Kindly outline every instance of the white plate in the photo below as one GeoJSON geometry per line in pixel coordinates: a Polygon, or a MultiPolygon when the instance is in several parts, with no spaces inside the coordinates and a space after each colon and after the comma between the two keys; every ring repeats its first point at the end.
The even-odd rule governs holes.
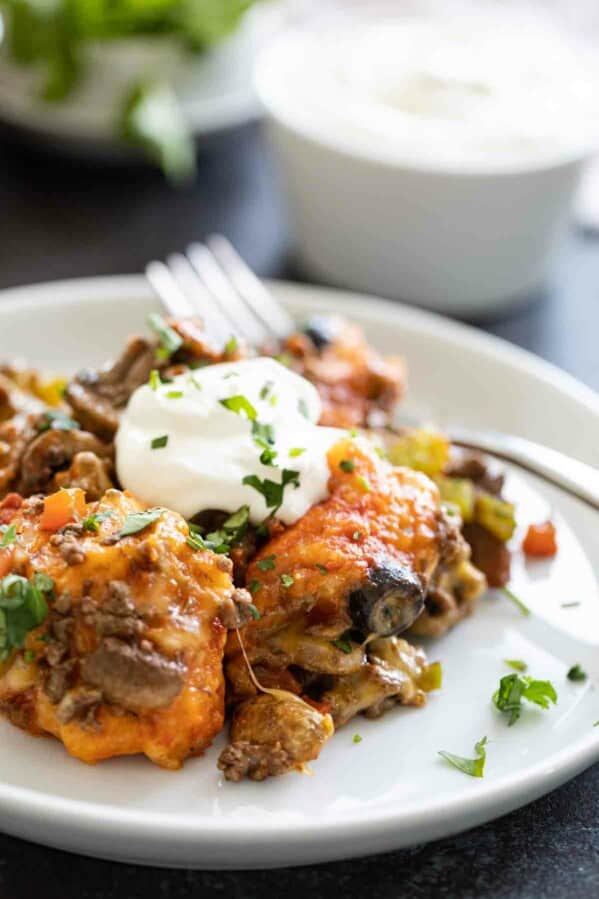
{"type": "MultiPolygon", "coordinates": [[[[497,817],[551,790],[599,758],[599,699],[594,682],[599,676],[599,597],[592,565],[599,565],[599,532],[591,512],[554,491],[534,488],[529,478],[512,480],[510,489],[519,496],[521,526],[546,514],[550,502],[559,525],[560,553],[553,563],[514,564],[514,587],[535,612],[526,619],[503,596],[487,596],[474,616],[428,648],[430,656],[443,662],[445,685],[422,710],[398,709],[375,723],[358,718],[336,736],[313,766],[313,777],[290,775],[261,784],[224,782],[214,766],[222,739],[201,759],[191,760],[179,774],[162,771],[141,758],[114,760],[91,769],[70,758],[56,741],[31,739],[5,722],[0,723],[0,823],[7,832],[64,849],[115,859],[161,865],[218,868],[261,867],[300,864],[384,851],[447,835],[497,817]],[[559,693],[558,706],[547,712],[529,708],[511,729],[490,705],[491,696],[506,668],[504,658],[525,658],[533,676],[552,679],[559,693]],[[436,753],[440,748],[471,757],[474,743],[485,734],[490,739],[484,779],[469,778],[444,763],[436,753]],[[578,661],[592,676],[584,685],[566,680],[567,669],[578,661]]],[[[508,430],[543,441],[595,464],[599,458],[599,400],[590,390],[528,354],[464,326],[385,302],[318,288],[276,284],[276,290],[298,316],[314,310],[344,312],[362,324],[381,350],[403,353],[411,370],[410,409],[437,420],[508,430]]],[[[60,370],[102,362],[127,334],[143,327],[147,311],[157,305],[140,277],[121,277],[62,282],[0,293],[0,358],[20,350],[32,362],[60,370]]]]}

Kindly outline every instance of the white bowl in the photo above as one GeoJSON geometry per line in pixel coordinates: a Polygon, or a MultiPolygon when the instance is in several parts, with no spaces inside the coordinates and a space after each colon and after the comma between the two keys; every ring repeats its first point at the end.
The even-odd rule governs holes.
{"type": "Polygon", "coordinates": [[[193,135],[204,137],[256,118],[259,109],[251,81],[257,38],[256,16],[249,14],[234,34],[206,53],[194,54],[185,50],[180,40],[164,35],[143,35],[86,43],[81,51],[84,67],[80,81],[70,95],[60,102],[45,102],[40,95],[46,73],[38,67],[18,66],[11,60],[7,45],[0,42],[0,119],[56,148],[73,151],[79,155],[108,160],[130,158],[134,153],[129,146],[120,142],[119,123],[125,99],[135,83],[164,81],[172,85],[180,102],[182,112],[193,135]]]}
{"type": "Polygon", "coordinates": [[[299,116],[280,84],[293,35],[284,37],[267,49],[258,62],[256,77],[258,93],[267,114],[267,129],[287,187],[289,210],[299,263],[306,272],[331,284],[371,292],[449,313],[470,315],[495,311],[532,291],[547,277],[553,252],[568,224],[575,191],[588,150],[580,146],[533,163],[461,168],[394,159],[384,146],[374,152],[299,116]]]}

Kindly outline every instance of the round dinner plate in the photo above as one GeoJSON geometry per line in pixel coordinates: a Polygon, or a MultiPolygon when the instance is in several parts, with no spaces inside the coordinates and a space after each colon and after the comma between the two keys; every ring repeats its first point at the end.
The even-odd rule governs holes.
{"type": "MultiPolygon", "coordinates": [[[[425,709],[395,709],[377,721],[355,719],[335,736],[312,767],[313,776],[289,775],[262,783],[225,783],[215,765],[224,737],[202,758],[190,760],[179,773],[163,771],[141,757],[113,760],[91,768],[69,757],[57,741],[29,737],[4,721],[0,722],[0,828],[12,834],[68,850],[127,862],[205,868],[239,868],[296,865],[386,851],[445,836],[500,816],[549,791],[599,759],[599,696],[595,686],[599,673],[599,598],[595,573],[599,567],[599,533],[593,513],[578,502],[527,477],[510,473],[507,488],[518,504],[517,546],[528,523],[551,515],[558,526],[559,552],[554,561],[526,563],[516,549],[511,586],[533,612],[526,618],[501,592],[488,593],[472,616],[440,640],[427,642],[427,654],[443,664],[443,690],[430,695],[425,709]],[[510,672],[504,659],[525,659],[532,677],[553,681],[559,702],[546,712],[529,705],[512,728],[490,701],[501,677],[510,672]],[[472,759],[474,744],[485,735],[489,740],[484,778],[472,778],[449,766],[437,753],[443,749],[472,759]],[[577,662],[589,673],[585,682],[568,681],[566,673],[577,662]]],[[[276,293],[300,319],[313,311],[343,313],[363,326],[372,342],[384,352],[401,354],[409,366],[409,395],[401,410],[441,426],[447,422],[513,432],[544,442],[593,464],[599,463],[599,400],[591,390],[525,352],[465,326],[395,304],[320,288],[273,283],[276,293]]],[[[105,362],[130,332],[144,330],[146,315],[158,306],[143,278],[134,276],[59,282],[0,292],[0,358],[22,356],[31,364],[58,372],[105,362]]]]}

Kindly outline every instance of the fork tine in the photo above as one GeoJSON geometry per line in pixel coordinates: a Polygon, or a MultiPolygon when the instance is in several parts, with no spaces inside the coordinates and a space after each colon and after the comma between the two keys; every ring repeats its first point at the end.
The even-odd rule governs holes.
{"type": "Polygon", "coordinates": [[[260,319],[255,316],[247,307],[209,249],[204,244],[194,243],[187,248],[187,257],[213,299],[214,305],[219,307],[236,326],[250,344],[261,344],[271,335],[260,319]]]}
{"type": "Polygon", "coordinates": [[[192,315],[198,315],[202,318],[206,332],[218,342],[223,344],[232,336],[239,337],[243,336],[240,330],[218,305],[214,303],[212,297],[203,284],[187,257],[180,253],[172,253],[167,259],[170,272],[180,289],[189,300],[192,310],[192,315]]]}
{"type": "Polygon", "coordinates": [[[145,267],[145,273],[149,283],[169,314],[175,318],[183,318],[193,316],[194,310],[186,295],[182,292],[168,267],[160,261],[152,261],[145,267]]]}
{"type": "Polygon", "coordinates": [[[247,306],[266,328],[278,338],[283,339],[294,331],[295,325],[291,317],[244,261],[231,244],[224,236],[215,234],[210,236],[205,242],[247,306]]]}

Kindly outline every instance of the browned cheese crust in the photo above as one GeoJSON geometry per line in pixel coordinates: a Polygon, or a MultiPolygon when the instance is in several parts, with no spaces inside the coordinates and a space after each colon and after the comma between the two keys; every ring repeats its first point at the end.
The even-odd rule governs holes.
{"type": "Polygon", "coordinates": [[[54,734],[76,758],[92,763],[118,755],[142,753],[165,768],[178,768],[186,757],[202,753],[222,727],[224,714],[224,681],[222,662],[226,631],[218,616],[234,597],[231,561],[207,551],[198,553],[187,545],[188,526],[180,516],[165,510],[154,524],[131,536],[117,537],[126,515],[142,508],[132,496],[111,488],[99,502],[88,504],[87,513],[110,513],[95,532],[82,529],[81,524],[68,525],[55,534],[40,529],[41,498],[28,499],[13,519],[18,541],[12,552],[12,572],[28,578],[41,571],[54,581],[54,596],[47,621],[29,634],[23,651],[15,651],[0,670],[0,704],[3,711],[15,724],[33,734],[54,734]]]}

